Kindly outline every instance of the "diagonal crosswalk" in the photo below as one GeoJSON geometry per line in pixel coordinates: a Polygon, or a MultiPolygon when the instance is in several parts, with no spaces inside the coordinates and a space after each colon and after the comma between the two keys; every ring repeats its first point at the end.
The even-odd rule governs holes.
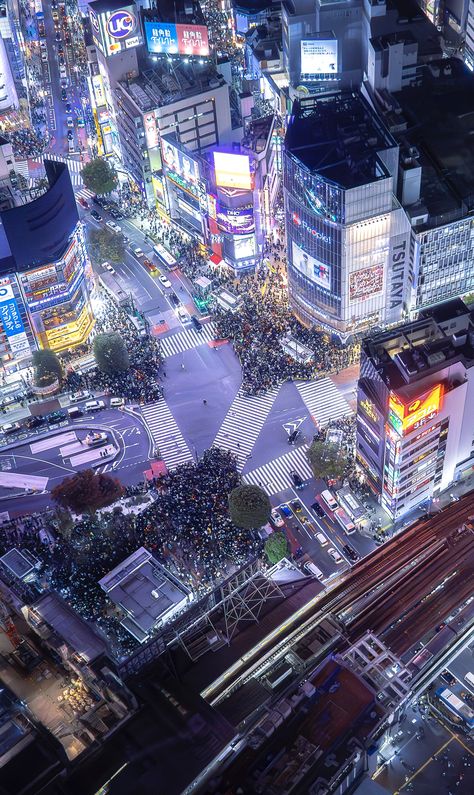
{"type": "Polygon", "coordinates": [[[233,402],[215,439],[213,445],[225,449],[230,450],[237,456],[239,470],[244,467],[279,392],[279,387],[271,390],[262,396],[248,397],[237,395],[233,402]]]}
{"type": "Polygon", "coordinates": [[[299,382],[296,386],[304,402],[311,414],[314,420],[321,425],[326,425],[329,421],[338,419],[349,415],[353,413],[351,407],[340,393],[330,378],[325,377],[309,382],[299,382]]]}
{"type": "Polygon", "coordinates": [[[160,340],[162,355],[166,358],[207,343],[214,339],[214,323],[207,323],[202,325],[202,331],[198,332],[192,328],[185,329],[182,331],[164,338],[160,340]]]}
{"type": "Polygon", "coordinates": [[[293,485],[290,475],[291,471],[296,471],[305,481],[313,475],[307,459],[306,454],[308,446],[304,445],[284,454],[276,459],[251,471],[243,476],[244,482],[251,484],[258,485],[270,495],[272,495],[289,488],[293,485]]]}
{"type": "Polygon", "coordinates": [[[193,460],[192,454],[168,406],[164,400],[146,405],[142,407],[142,415],[144,418],[155,443],[158,448],[160,457],[164,460],[168,469],[173,469],[179,465],[193,460]]]}

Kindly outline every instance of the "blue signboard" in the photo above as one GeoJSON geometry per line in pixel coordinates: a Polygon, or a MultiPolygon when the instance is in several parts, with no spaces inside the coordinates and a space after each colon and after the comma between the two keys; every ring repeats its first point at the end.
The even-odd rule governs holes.
{"type": "Polygon", "coordinates": [[[16,300],[14,298],[7,301],[0,303],[0,323],[3,327],[7,337],[12,337],[24,331],[24,328],[16,300]]]}
{"type": "Polygon", "coordinates": [[[161,23],[144,20],[145,33],[148,51],[151,53],[156,53],[161,54],[163,53],[178,54],[178,35],[176,25],[172,23],[161,23]]]}

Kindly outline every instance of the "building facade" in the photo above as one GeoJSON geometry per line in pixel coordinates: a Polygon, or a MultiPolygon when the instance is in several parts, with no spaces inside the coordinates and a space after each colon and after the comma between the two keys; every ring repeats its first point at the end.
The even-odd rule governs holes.
{"type": "Polygon", "coordinates": [[[4,369],[16,368],[19,363],[27,363],[36,348],[49,348],[58,352],[70,349],[86,341],[91,335],[95,322],[90,298],[93,287],[93,277],[67,165],[45,160],[46,173],[50,188],[33,202],[3,210],[0,214],[0,356],[4,369]]]}
{"type": "Polygon", "coordinates": [[[434,497],[472,469],[474,458],[474,434],[472,423],[474,404],[474,328],[472,314],[458,298],[421,313],[418,320],[363,340],[361,355],[361,369],[358,388],[357,425],[357,460],[365,473],[368,483],[387,512],[395,519],[434,497]]]}
{"type": "Polygon", "coordinates": [[[403,306],[403,294],[397,300],[398,282],[405,283],[408,260],[410,228],[403,213],[392,201],[397,168],[398,148],[393,138],[378,121],[371,108],[360,95],[342,93],[296,101],[285,139],[284,156],[284,190],[288,261],[288,278],[290,302],[296,315],[306,324],[316,323],[345,341],[364,329],[400,319],[403,306]],[[406,251],[402,269],[392,267],[400,250],[406,251]]]}

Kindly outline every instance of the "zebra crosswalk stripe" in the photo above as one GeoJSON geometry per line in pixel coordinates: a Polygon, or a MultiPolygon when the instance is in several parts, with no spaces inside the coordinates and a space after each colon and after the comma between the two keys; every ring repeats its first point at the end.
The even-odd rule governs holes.
{"type": "Polygon", "coordinates": [[[284,454],[278,458],[247,473],[243,477],[244,482],[251,484],[258,485],[270,495],[283,491],[293,485],[291,480],[290,473],[295,470],[304,480],[312,477],[312,472],[306,456],[308,446],[304,445],[284,454]]]}
{"type": "Polygon", "coordinates": [[[83,188],[75,191],[76,198],[80,197],[86,200],[86,201],[90,201],[95,195],[93,192],[88,189],[83,187],[83,188]]]}
{"type": "Polygon", "coordinates": [[[257,439],[272,407],[279,391],[279,386],[262,396],[248,397],[237,395],[232,404],[213,443],[213,445],[233,452],[237,458],[239,470],[242,470],[250,455],[257,439]]]}
{"type": "Polygon", "coordinates": [[[67,164],[73,187],[81,188],[83,185],[82,178],[80,173],[85,164],[80,161],[63,157],[54,153],[48,153],[35,158],[33,162],[42,164],[45,159],[65,163],[67,164]]]}
{"type": "Polygon", "coordinates": [[[329,421],[341,418],[349,415],[353,413],[351,408],[345,399],[339,392],[330,378],[325,377],[320,379],[308,382],[301,382],[296,385],[299,392],[304,402],[314,419],[321,425],[326,425],[329,421]]]}
{"type": "Polygon", "coordinates": [[[18,160],[20,161],[15,161],[15,165],[14,170],[16,173],[20,174],[27,179],[29,178],[29,166],[27,160],[18,160]]]}
{"type": "Polygon", "coordinates": [[[158,448],[160,456],[165,462],[168,469],[173,469],[179,465],[194,460],[191,452],[168,406],[164,400],[146,405],[142,407],[142,414],[149,429],[154,441],[158,448]]]}
{"type": "Polygon", "coordinates": [[[214,323],[208,323],[202,325],[202,331],[198,332],[193,329],[186,329],[178,333],[171,335],[160,340],[162,355],[167,358],[182,352],[199,346],[207,343],[214,338],[214,323]]]}

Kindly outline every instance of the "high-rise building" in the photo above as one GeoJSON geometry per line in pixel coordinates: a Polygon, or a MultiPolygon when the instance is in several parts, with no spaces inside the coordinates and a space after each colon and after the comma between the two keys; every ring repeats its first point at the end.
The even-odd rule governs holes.
{"type": "Polygon", "coordinates": [[[402,210],[394,200],[394,187],[397,177],[398,147],[393,137],[380,122],[370,105],[360,94],[346,92],[302,99],[295,102],[284,145],[284,188],[289,292],[290,302],[295,314],[306,324],[317,323],[343,340],[364,329],[399,320],[401,316],[409,255],[410,228],[402,210]]]}
{"type": "Polygon", "coordinates": [[[422,312],[417,320],[365,339],[362,344],[360,378],[358,384],[357,429],[357,461],[366,474],[368,483],[387,512],[396,519],[422,503],[431,499],[472,468],[474,461],[474,434],[472,420],[474,409],[474,317],[461,300],[457,299],[422,312]]]}
{"type": "Polygon", "coordinates": [[[60,162],[45,161],[46,176],[49,182],[49,189],[38,198],[27,204],[14,205],[14,196],[10,190],[10,202],[7,208],[7,185],[3,189],[5,201],[1,201],[0,224],[0,362],[5,369],[16,368],[19,361],[27,363],[36,348],[49,348],[60,351],[72,348],[88,339],[94,327],[94,319],[90,299],[93,284],[91,267],[86,250],[82,225],[79,220],[75,198],[67,166],[60,162]]]}

